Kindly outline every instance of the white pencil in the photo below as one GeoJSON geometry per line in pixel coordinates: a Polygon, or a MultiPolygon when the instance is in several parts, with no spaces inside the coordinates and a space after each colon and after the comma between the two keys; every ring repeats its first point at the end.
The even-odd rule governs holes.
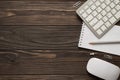
{"type": "Polygon", "coordinates": [[[101,41],[99,42],[91,42],[88,44],[94,45],[107,44],[120,44],[120,41],[101,41]]]}

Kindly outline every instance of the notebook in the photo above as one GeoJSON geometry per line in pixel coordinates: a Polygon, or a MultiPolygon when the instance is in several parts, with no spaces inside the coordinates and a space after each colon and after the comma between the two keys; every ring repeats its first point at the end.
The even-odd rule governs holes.
{"type": "Polygon", "coordinates": [[[100,39],[97,38],[89,29],[85,23],[83,23],[81,32],[79,42],[78,47],[89,49],[97,51],[99,51],[112,54],[117,55],[119,55],[120,57],[120,44],[108,44],[96,45],[92,45],[88,43],[92,42],[96,42],[97,40],[97,42],[102,41],[120,41],[120,26],[115,25],[111,30],[100,39]]]}

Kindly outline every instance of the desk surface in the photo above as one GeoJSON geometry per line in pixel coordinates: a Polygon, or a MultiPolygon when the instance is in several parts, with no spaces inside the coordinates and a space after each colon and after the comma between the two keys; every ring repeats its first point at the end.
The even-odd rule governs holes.
{"type": "MultiPolygon", "coordinates": [[[[120,57],[116,56],[112,56],[112,60],[104,57],[104,53],[97,52],[80,48],[77,47],[80,32],[81,28],[82,20],[77,16],[75,12],[76,8],[73,7],[73,4],[77,2],[79,0],[1,0],[0,3],[0,54],[6,54],[0,57],[0,80],[54,80],[99,80],[87,73],[86,68],[87,61],[91,58],[90,53],[92,52],[96,52],[95,57],[97,57],[111,62],[119,66],[120,68],[120,57]],[[10,59],[6,58],[10,54],[17,54],[18,56],[15,62],[11,62],[10,59]]],[[[85,2],[87,0],[81,0],[81,4],[85,2]]],[[[116,24],[120,25],[120,21],[116,24]]]]}

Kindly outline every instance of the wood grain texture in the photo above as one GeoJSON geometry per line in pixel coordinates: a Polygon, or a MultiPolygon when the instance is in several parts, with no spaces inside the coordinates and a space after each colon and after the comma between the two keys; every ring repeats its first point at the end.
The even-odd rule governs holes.
{"type": "MultiPolygon", "coordinates": [[[[61,51],[61,50],[30,50],[22,50],[8,51],[10,50],[6,51],[6,54],[12,53],[16,53],[20,55],[19,56],[16,60],[16,62],[11,62],[6,58],[2,58],[1,56],[0,65],[0,74],[21,74],[19,75],[28,74],[36,74],[58,75],[73,75],[71,74],[78,75],[86,75],[88,74],[86,70],[86,66],[87,62],[92,56],[88,55],[90,54],[84,51],[68,50],[61,51]]],[[[119,57],[114,55],[113,60],[110,61],[108,58],[108,61],[109,61],[119,66],[120,66],[119,57]]],[[[107,60],[106,58],[104,58],[102,54],[96,54],[95,57],[101,58],[107,60]]],[[[0,54],[5,53],[5,51],[4,51],[0,54]]]]}
{"type": "MultiPolygon", "coordinates": [[[[19,55],[18,60],[18,61],[21,60],[25,60],[23,59],[27,60],[26,59],[30,60],[34,59],[38,59],[38,61],[43,62],[86,62],[90,59],[89,58],[93,57],[97,57],[102,59],[106,59],[107,61],[107,59],[104,55],[104,53],[97,52],[85,49],[68,50],[50,50],[44,49],[46,50],[39,50],[41,49],[37,50],[33,50],[29,49],[31,50],[1,50],[0,53],[2,55],[4,55],[1,57],[0,58],[1,59],[0,62],[4,62],[4,60],[1,60],[5,58],[1,58],[4,56],[5,57],[7,56],[5,55],[12,54],[17,54],[19,55]],[[90,52],[91,53],[94,52],[95,52],[95,55],[94,56],[90,56],[90,52]]],[[[119,62],[119,56],[112,55],[113,59],[112,57],[112,61],[109,62],[119,62]]],[[[109,58],[108,59],[109,61],[109,58]]]]}
{"type": "MultiPolygon", "coordinates": [[[[110,62],[120,67],[120,57],[118,56],[112,55],[108,56],[107,54],[90,50],[79,48],[77,46],[81,29],[82,24],[82,20],[76,15],[75,10],[78,8],[73,7],[74,3],[75,3],[79,0],[0,0],[0,80],[102,80],[90,75],[86,70],[87,61],[92,57],[96,57],[110,62]],[[93,56],[90,56],[91,51],[97,53],[93,56]],[[108,59],[109,57],[113,59],[108,59]]],[[[81,0],[81,5],[87,0],[81,0]]],[[[120,25],[120,22],[118,22],[117,25],[120,25]]]]}
{"type": "Polygon", "coordinates": [[[0,49],[73,49],[77,48],[77,45],[79,37],[80,30],[80,26],[0,26],[0,49]]]}
{"type": "Polygon", "coordinates": [[[72,1],[68,2],[70,1],[64,2],[47,2],[31,1],[26,1],[28,2],[22,1],[1,1],[0,4],[1,14],[0,19],[1,25],[80,25],[81,23],[81,22],[77,16],[75,12],[76,8],[73,7],[74,3],[76,3],[76,1],[70,2],[72,1]]]}
{"type": "MultiPolygon", "coordinates": [[[[90,76],[88,76],[82,75],[83,76],[79,75],[39,75],[41,76],[37,75],[11,75],[13,76],[9,75],[11,76],[7,75],[5,76],[0,76],[0,80],[8,80],[6,79],[13,80],[96,80],[96,79],[97,78],[93,78],[90,76]],[[16,76],[16,77],[15,78],[15,76],[16,76]]],[[[99,80],[101,79],[97,79],[98,80],[99,80]]]]}

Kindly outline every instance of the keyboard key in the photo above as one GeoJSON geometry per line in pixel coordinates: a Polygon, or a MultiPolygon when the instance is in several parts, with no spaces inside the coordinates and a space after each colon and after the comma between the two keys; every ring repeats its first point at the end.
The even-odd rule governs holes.
{"type": "Polygon", "coordinates": [[[96,23],[97,23],[98,19],[96,18],[94,18],[90,23],[91,27],[92,26],[96,23]]]}
{"type": "Polygon", "coordinates": [[[85,12],[81,15],[85,18],[87,17],[87,16],[86,12],[85,12]]]}
{"type": "Polygon", "coordinates": [[[120,1],[118,0],[113,0],[115,4],[118,4],[120,1]]]}
{"type": "Polygon", "coordinates": [[[107,28],[103,25],[101,28],[102,31],[105,31],[107,28]]]}
{"type": "Polygon", "coordinates": [[[95,10],[96,8],[95,4],[94,6],[93,4],[91,7],[92,10],[95,10]]]}
{"type": "Polygon", "coordinates": [[[90,6],[94,3],[91,1],[88,3],[89,5],[90,6]]]}
{"type": "Polygon", "coordinates": [[[114,13],[118,12],[114,9],[111,10],[112,14],[116,14],[114,13]]]}
{"type": "Polygon", "coordinates": [[[96,2],[96,0],[91,0],[94,2],[96,2]]]}
{"type": "Polygon", "coordinates": [[[118,5],[114,8],[116,8],[116,10],[120,10],[120,5],[118,5]]]}
{"type": "Polygon", "coordinates": [[[105,9],[108,13],[111,9],[108,5],[105,9]]]}
{"type": "Polygon", "coordinates": [[[102,2],[104,2],[104,0],[99,0],[102,2]]]}
{"type": "Polygon", "coordinates": [[[100,13],[104,16],[107,14],[105,10],[104,10],[100,13]]]}
{"type": "Polygon", "coordinates": [[[102,11],[102,10],[99,6],[97,9],[98,13],[102,11]]]}
{"type": "Polygon", "coordinates": [[[105,22],[109,19],[106,17],[107,16],[103,17],[103,21],[105,22]]]}
{"type": "Polygon", "coordinates": [[[115,24],[116,19],[113,17],[108,20],[113,24],[114,22],[115,24]]]}
{"type": "Polygon", "coordinates": [[[109,0],[105,0],[105,2],[107,5],[111,3],[111,1],[109,0]]]}
{"type": "Polygon", "coordinates": [[[89,8],[89,6],[87,4],[84,8],[85,10],[89,8]]]}
{"type": "Polygon", "coordinates": [[[108,13],[107,16],[109,18],[113,16],[111,13],[108,13]]]}
{"type": "Polygon", "coordinates": [[[81,14],[85,11],[82,9],[78,12],[81,14]]]}
{"type": "Polygon", "coordinates": [[[105,24],[107,28],[108,27],[109,28],[111,24],[108,20],[105,24]]]}
{"type": "Polygon", "coordinates": [[[116,13],[115,16],[118,20],[120,17],[120,11],[116,13]]]}
{"type": "Polygon", "coordinates": [[[103,10],[106,6],[106,5],[104,2],[101,6],[103,10]]]}
{"type": "Polygon", "coordinates": [[[112,2],[110,5],[111,8],[114,8],[115,6],[116,5],[112,2]]]}
{"type": "Polygon", "coordinates": [[[91,16],[90,14],[86,19],[88,22],[92,20],[93,18],[92,14],[91,16]]]}
{"type": "Polygon", "coordinates": [[[97,5],[95,6],[99,6],[100,4],[101,3],[97,0],[95,4],[97,5]]]}
{"type": "Polygon", "coordinates": [[[92,14],[94,15],[92,16],[94,16],[98,15],[97,14],[96,10],[95,12],[94,10],[92,14]]]}
{"type": "Polygon", "coordinates": [[[100,14],[96,17],[100,20],[102,17],[102,15],[100,14]]]}
{"type": "Polygon", "coordinates": [[[98,31],[97,29],[97,34],[101,35],[103,32],[99,29],[98,31]]]}
{"type": "Polygon", "coordinates": [[[100,21],[94,26],[92,27],[96,30],[104,24],[104,22],[102,20],[100,21]]]}
{"type": "Polygon", "coordinates": [[[86,12],[89,14],[93,11],[89,8],[86,12]]]}

